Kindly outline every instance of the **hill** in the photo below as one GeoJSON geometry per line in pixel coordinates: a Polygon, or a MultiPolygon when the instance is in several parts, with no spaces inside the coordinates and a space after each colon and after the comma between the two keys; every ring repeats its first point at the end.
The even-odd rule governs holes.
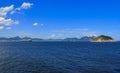
{"type": "Polygon", "coordinates": [[[112,37],[104,35],[101,35],[91,40],[93,42],[115,42],[115,41],[112,37]]]}

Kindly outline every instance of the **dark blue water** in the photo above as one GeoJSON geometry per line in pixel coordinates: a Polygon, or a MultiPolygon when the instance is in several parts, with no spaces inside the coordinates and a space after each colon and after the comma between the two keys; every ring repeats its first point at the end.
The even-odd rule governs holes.
{"type": "Polygon", "coordinates": [[[1,42],[0,45],[0,73],[120,73],[120,42],[112,43],[99,43],[81,42],[1,42]]]}

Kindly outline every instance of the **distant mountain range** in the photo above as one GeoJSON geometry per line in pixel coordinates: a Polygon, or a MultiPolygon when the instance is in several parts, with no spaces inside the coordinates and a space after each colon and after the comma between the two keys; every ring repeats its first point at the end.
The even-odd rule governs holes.
{"type": "Polygon", "coordinates": [[[0,41],[15,41],[26,40],[39,41],[90,41],[90,40],[95,38],[95,36],[89,37],[90,36],[86,36],[79,38],[72,38],[58,39],[44,39],[38,38],[24,37],[22,38],[18,36],[14,37],[7,38],[5,37],[0,37],[0,41]]]}
{"type": "Polygon", "coordinates": [[[95,36],[90,36],[92,37],[86,36],[84,36],[80,38],[66,38],[63,40],[70,41],[89,41],[95,38],[95,36]]]}
{"type": "Polygon", "coordinates": [[[39,40],[37,41],[42,40],[44,39],[35,38],[25,37],[22,38],[18,36],[14,37],[7,38],[5,37],[0,37],[0,40],[5,41],[13,41],[26,40],[39,40]]]}

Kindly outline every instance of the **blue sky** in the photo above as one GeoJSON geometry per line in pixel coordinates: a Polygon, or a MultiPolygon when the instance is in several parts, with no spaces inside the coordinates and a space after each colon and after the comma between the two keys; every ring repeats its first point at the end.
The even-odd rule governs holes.
{"type": "Polygon", "coordinates": [[[117,40],[120,40],[120,31],[119,33],[120,27],[120,0],[1,0],[0,3],[0,37],[8,37],[19,36],[23,37],[26,36],[40,38],[58,38],[73,37],[77,37],[79,38],[83,36],[95,36],[103,34],[112,36],[114,38],[117,40]]]}

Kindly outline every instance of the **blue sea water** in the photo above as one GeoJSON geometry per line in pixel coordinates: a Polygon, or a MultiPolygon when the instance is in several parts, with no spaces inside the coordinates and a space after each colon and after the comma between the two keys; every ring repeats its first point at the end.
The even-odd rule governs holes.
{"type": "Polygon", "coordinates": [[[120,42],[110,43],[100,43],[82,42],[0,42],[0,73],[120,73],[120,42]]]}

